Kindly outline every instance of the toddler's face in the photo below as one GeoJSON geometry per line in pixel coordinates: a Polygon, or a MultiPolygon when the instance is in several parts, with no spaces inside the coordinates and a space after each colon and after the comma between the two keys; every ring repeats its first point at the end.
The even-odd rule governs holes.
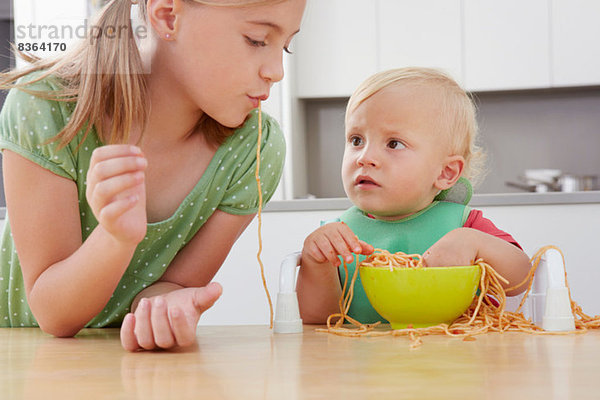
{"type": "Polygon", "coordinates": [[[356,206],[380,219],[398,219],[419,211],[429,205],[439,189],[434,186],[449,153],[445,134],[441,133],[439,92],[427,87],[411,85],[407,86],[397,85],[385,88],[369,98],[346,117],[346,141],[342,167],[342,177],[345,190],[348,196],[356,206]]]}

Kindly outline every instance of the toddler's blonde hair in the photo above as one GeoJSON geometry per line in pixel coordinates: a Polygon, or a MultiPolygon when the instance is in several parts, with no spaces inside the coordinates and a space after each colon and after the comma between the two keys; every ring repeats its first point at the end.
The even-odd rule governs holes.
{"type": "MultiPolygon", "coordinates": [[[[90,34],[72,51],[56,58],[41,59],[32,55],[17,52],[19,56],[31,64],[22,69],[0,73],[0,89],[18,88],[38,97],[56,101],[77,102],[70,120],[54,139],[59,142],[61,147],[67,145],[83,129],[85,137],[94,125],[102,142],[106,144],[128,142],[132,126],[140,126],[143,132],[150,114],[147,89],[147,72],[135,40],[131,17],[131,6],[139,3],[140,19],[146,23],[146,0],[110,0],[99,12],[92,25],[100,32],[108,32],[112,35],[101,34],[96,36],[90,34]],[[28,89],[28,86],[50,76],[58,78],[60,90],[49,92],[28,89]],[[37,71],[42,72],[39,76],[27,82],[15,82],[20,78],[37,71]],[[105,115],[111,116],[112,120],[108,125],[104,119],[105,115]],[[115,28],[118,28],[118,34],[115,39],[115,28]]],[[[206,136],[209,142],[220,144],[234,131],[222,125],[204,113],[197,124],[206,136]]],[[[189,3],[196,3],[213,6],[239,7],[256,6],[271,3],[279,3],[286,0],[183,0],[189,3]]],[[[151,28],[146,24],[150,33],[151,28]]]]}
{"type": "Polygon", "coordinates": [[[469,179],[474,186],[482,178],[485,159],[485,153],[478,145],[478,127],[476,117],[476,107],[469,94],[464,91],[456,81],[447,74],[438,69],[419,67],[408,67],[404,68],[392,69],[374,74],[359,85],[350,98],[346,110],[346,122],[350,114],[365,101],[384,88],[400,85],[417,85],[439,89],[441,95],[440,102],[443,111],[441,127],[447,127],[446,131],[450,146],[451,154],[461,155],[465,160],[465,166],[462,175],[469,179]]]}

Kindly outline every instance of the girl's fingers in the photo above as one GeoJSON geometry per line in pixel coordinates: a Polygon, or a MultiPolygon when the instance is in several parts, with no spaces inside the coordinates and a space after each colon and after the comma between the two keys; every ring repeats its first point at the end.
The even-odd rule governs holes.
{"type": "Polygon", "coordinates": [[[134,173],[129,173],[108,179],[97,184],[90,190],[88,198],[94,203],[96,207],[102,208],[111,202],[118,196],[128,194],[127,192],[132,192],[135,187],[143,183],[144,183],[145,177],[144,172],[139,171],[134,173]]]}
{"type": "Polygon", "coordinates": [[[90,165],[87,176],[87,183],[88,187],[94,187],[96,183],[108,178],[128,172],[132,172],[138,170],[144,170],[147,165],[147,161],[142,154],[140,149],[136,146],[124,145],[110,145],[100,147],[94,150],[90,161],[90,165]]]}
{"type": "Polygon", "coordinates": [[[139,346],[147,350],[151,350],[155,348],[155,342],[151,325],[151,304],[148,299],[144,298],[139,303],[135,313],[135,320],[136,322],[134,330],[139,346]]]}
{"type": "Polygon", "coordinates": [[[211,282],[207,286],[199,288],[194,291],[193,298],[193,304],[197,311],[201,314],[212,306],[221,295],[222,293],[222,287],[219,283],[211,282]]]}
{"type": "Polygon", "coordinates": [[[169,308],[168,315],[174,338],[178,346],[182,347],[186,347],[191,345],[195,343],[196,331],[196,326],[190,326],[184,314],[180,308],[176,306],[169,308]]]}
{"type": "Polygon", "coordinates": [[[141,347],[138,344],[134,331],[135,327],[135,317],[132,313],[128,313],[125,317],[122,324],[120,332],[120,337],[123,348],[128,351],[132,352],[137,350],[141,347]]]}
{"type": "Polygon", "coordinates": [[[167,312],[167,305],[163,297],[157,296],[152,303],[151,316],[151,323],[155,346],[165,349],[173,347],[175,344],[175,339],[171,330],[171,326],[167,312]]]}
{"type": "Polygon", "coordinates": [[[171,307],[169,310],[169,316],[175,339],[178,345],[182,347],[190,346],[196,342],[196,328],[198,320],[203,312],[210,308],[222,294],[222,288],[220,284],[213,282],[205,287],[197,288],[192,292],[192,304],[195,310],[196,314],[186,316],[179,307],[171,307]]]}
{"type": "Polygon", "coordinates": [[[122,175],[126,173],[146,170],[147,164],[147,160],[140,156],[129,156],[125,157],[120,157],[102,161],[90,167],[88,179],[93,182],[101,182],[110,178],[122,175]]]}
{"type": "Polygon", "coordinates": [[[90,162],[92,164],[96,164],[105,160],[121,157],[132,156],[144,156],[140,148],[136,146],[124,144],[116,144],[114,145],[108,145],[99,147],[94,150],[90,162]]]}
{"type": "Polygon", "coordinates": [[[100,213],[98,217],[99,220],[114,220],[126,212],[135,207],[135,206],[141,198],[137,195],[133,195],[125,198],[114,201],[101,209],[100,213]]]}

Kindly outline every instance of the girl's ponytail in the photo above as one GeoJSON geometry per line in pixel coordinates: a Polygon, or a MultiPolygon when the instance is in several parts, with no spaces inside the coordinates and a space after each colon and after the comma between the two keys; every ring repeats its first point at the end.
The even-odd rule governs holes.
{"type": "MultiPolygon", "coordinates": [[[[85,49],[82,53],[80,80],[78,83],[79,93],[75,110],[72,119],[72,133],[75,134],[89,121],[98,128],[99,134],[104,143],[124,143],[128,141],[132,123],[145,125],[148,113],[146,102],[147,89],[141,57],[136,44],[131,19],[131,0],[113,0],[105,8],[89,32],[85,49]],[[104,119],[106,115],[112,116],[112,121],[107,123],[104,119]]],[[[61,143],[70,141],[72,137],[61,137],[61,143]]],[[[139,7],[141,11],[146,7],[139,7]]],[[[86,132],[90,129],[88,124],[86,132]]]]}

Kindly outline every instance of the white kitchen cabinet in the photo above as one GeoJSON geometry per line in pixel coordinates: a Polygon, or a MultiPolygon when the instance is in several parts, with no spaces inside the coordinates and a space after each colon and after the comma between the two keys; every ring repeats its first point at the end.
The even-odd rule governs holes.
{"type": "Polygon", "coordinates": [[[550,43],[549,4],[548,0],[530,0],[526,1],[514,0],[464,0],[464,27],[465,85],[467,89],[472,91],[541,88],[550,86],[550,43]]]}
{"type": "Polygon", "coordinates": [[[376,20],[376,1],[370,0],[308,0],[302,27],[294,49],[296,63],[296,96],[304,98],[339,97],[348,97],[360,82],[377,71],[376,20]]]}
{"type": "Polygon", "coordinates": [[[379,0],[378,49],[380,59],[379,66],[381,70],[410,66],[423,66],[443,69],[459,82],[463,81],[462,54],[461,0],[379,0]]]}
{"type": "Polygon", "coordinates": [[[600,85],[600,0],[552,0],[551,16],[552,26],[552,86],[573,86],[600,85]]]}

